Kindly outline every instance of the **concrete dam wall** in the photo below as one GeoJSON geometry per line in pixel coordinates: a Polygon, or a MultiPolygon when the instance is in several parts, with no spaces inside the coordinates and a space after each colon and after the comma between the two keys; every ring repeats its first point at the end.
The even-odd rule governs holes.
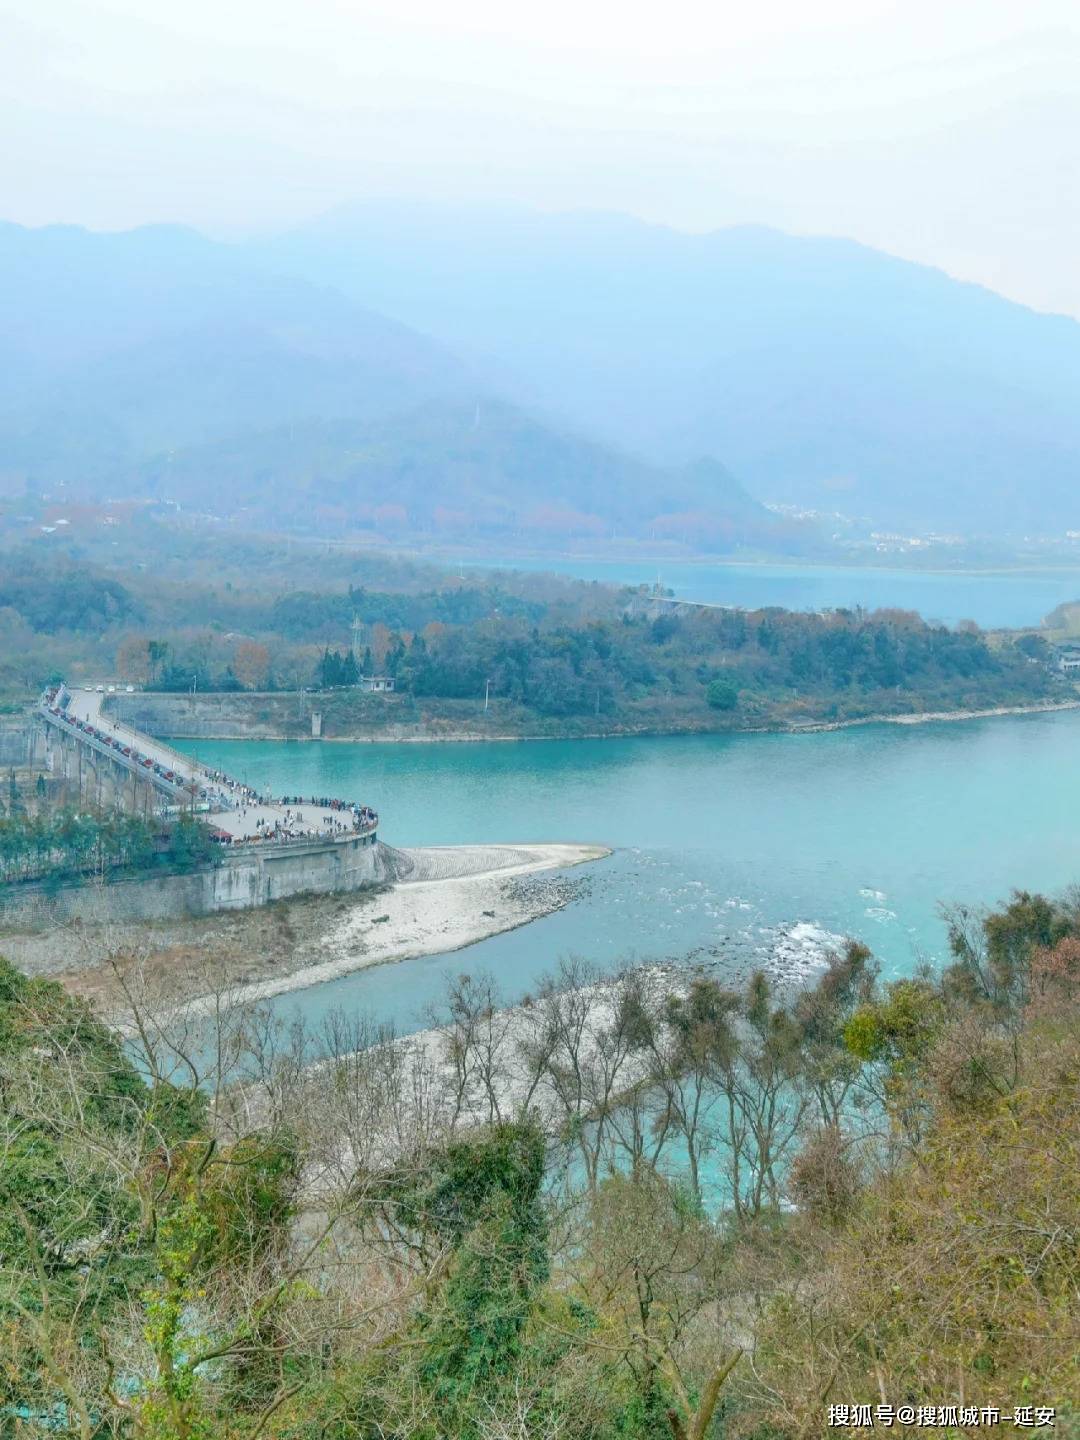
{"type": "Polygon", "coordinates": [[[23,717],[3,717],[0,721],[0,765],[21,767],[27,764],[30,753],[31,722],[23,717]]]}
{"type": "Polygon", "coordinates": [[[12,929],[39,929],[77,920],[84,923],[178,919],[225,910],[244,909],[303,894],[351,893],[396,879],[401,864],[399,853],[368,834],[345,839],[247,847],[237,851],[226,851],[213,865],[183,874],[149,875],[57,885],[37,882],[0,887],[0,926],[12,929]]]}
{"type": "MultiPolygon", "coordinates": [[[[104,706],[105,713],[121,717],[126,722],[151,736],[202,739],[312,738],[310,707],[300,705],[297,694],[288,693],[258,694],[207,694],[138,692],[134,695],[110,696],[104,706]]],[[[311,702],[318,709],[318,696],[312,695],[311,702]]]]}

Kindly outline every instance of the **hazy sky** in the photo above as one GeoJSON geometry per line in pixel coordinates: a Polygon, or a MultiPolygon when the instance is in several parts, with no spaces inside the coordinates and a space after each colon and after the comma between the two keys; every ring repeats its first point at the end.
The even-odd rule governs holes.
{"type": "Polygon", "coordinates": [[[646,5],[623,0],[245,0],[0,0],[0,96],[4,142],[0,150],[0,213],[27,224],[65,220],[105,229],[175,219],[220,232],[292,223],[350,199],[381,195],[525,201],[546,208],[601,207],[693,229],[755,221],[803,232],[844,234],[983,283],[1042,308],[1080,311],[1080,0],[670,0],[646,5]]]}

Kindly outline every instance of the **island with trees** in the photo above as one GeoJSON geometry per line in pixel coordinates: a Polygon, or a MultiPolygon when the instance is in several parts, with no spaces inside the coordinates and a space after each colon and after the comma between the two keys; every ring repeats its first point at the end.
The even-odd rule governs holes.
{"type": "Polygon", "coordinates": [[[176,561],[121,577],[100,560],[43,564],[32,552],[12,551],[0,587],[0,624],[5,640],[0,679],[9,709],[61,672],[73,680],[114,676],[120,688],[205,697],[214,714],[244,717],[235,734],[309,734],[304,706],[273,704],[273,697],[315,690],[326,737],[428,735],[552,736],[742,730],[1053,704],[1076,698],[1075,685],[1055,669],[1039,634],[983,633],[971,623],[948,628],[903,610],[799,612],[715,608],[678,603],[656,587],[618,587],[512,572],[453,573],[397,559],[342,553],[312,557],[285,544],[251,539],[196,547],[189,536],[176,561]]]}

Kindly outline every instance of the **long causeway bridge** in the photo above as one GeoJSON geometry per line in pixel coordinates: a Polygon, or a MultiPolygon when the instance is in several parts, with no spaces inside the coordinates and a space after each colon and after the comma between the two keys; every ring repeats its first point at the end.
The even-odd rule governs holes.
{"type": "Polygon", "coordinates": [[[69,687],[62,683],[47,690],[40,699],[38,713],[49,768],[76,783],[80,794],[100,805],[112,805],[142,813],[167,815],[189,809],[210,824],[214,838],[226,847],[309,845],[313,842],[375,843],[379,816],[367,805],[331,797],[272,797],[102,712],[104,703],[110,697],[104,686],[69,687]]]}

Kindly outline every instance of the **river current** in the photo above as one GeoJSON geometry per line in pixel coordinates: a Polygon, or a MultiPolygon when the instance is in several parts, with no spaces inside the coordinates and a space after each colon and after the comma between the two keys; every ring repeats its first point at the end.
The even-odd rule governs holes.
{"type": "Polygon", "coordinates": [[[426,1007],[441,996],[448,973],[491,970],[509,1002],[521,997],[564,955],[579,955],[608,967],[624,960],[701,964],[733,980],[760,964],[787,975],[811,974],[836,936],[856,935],[872,946],[888,975],[946,957],[942,903],[994,904],[1018,886],[1057,892],[1080,879],[1080,711],[911,726],[878,724],[825,733],[479,744],[377,744],[184,741],[180,747],[274,792],[336,794],[372,803],[381,813],[380,836],[394,845],[564,841],[606,843],[616,851],[610,859],[571,871],[576,897],[560,912],[462,951],[369,969],[274,1001],[283,1017],[301,1009],[314,1022],[330,1008],[357,1009],[409,1031],[424,1025],[426,1007]]]}

